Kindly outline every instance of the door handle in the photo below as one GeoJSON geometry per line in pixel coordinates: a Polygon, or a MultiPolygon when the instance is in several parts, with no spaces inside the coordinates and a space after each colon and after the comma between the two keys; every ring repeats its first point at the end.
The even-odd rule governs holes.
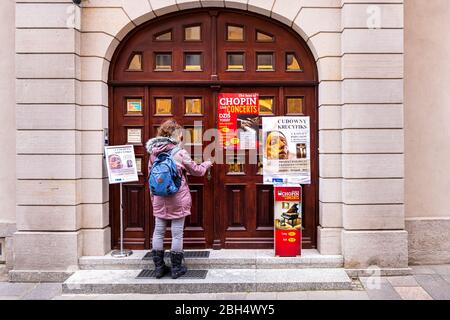
{"type": "Polygon", "coordinates": [[[211,181],[212,177],[211,173],[211,169],[210,167],[207,171],[207,177],[208,181],[211,181]]]}

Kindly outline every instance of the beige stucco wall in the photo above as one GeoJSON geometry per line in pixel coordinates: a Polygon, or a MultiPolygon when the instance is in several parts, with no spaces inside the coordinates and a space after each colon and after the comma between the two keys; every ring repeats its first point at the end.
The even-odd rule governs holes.
{"type": "Polygon", "coordinates": [[[15,223],[15,162],[15,149],[16,145],[15,138],[15,54],[14,46],[15,24],[15,0],[1,0],[0,5],[0,86],[0,145],[2,148],[2,164],[0,167],[0,223],[15,223]]]}
{"type": "Polygon", "coordinates": [[[449,123],[450,115],[450,32],[450,1],[446,0],[406,0],[405,5],[405,153],[405,213],[407,218],[426,217],[450,217],[450,127],[449,123]]]}
{"type": "Polygon", "coordinates": [[[450,1],[446,0],[406,0],[405,5],[405,152],[405,225],[408,232],[409,264],[431,264],[450,263],[450,200],[449,196],[450,186],[450,130],[448,125],[450,117],[450,92],[448,87],[450,82],[450,36],[447,32],[450,28],[450,1]]]}

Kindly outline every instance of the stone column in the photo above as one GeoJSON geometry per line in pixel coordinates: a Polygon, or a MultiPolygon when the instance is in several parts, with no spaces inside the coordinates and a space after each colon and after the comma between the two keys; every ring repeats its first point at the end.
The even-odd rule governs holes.
{"type": "MultiPolygon", "coordinates": [[[[341,187],[342,182],[341,163],[342,159],[341,146],[341,63],[342,58],[340,53],[341,31],[341,8],[338,2],[331,3],[327,1],[315,1],[314,6],[304,5],[295,20],[293,28],[300,34],[305,34],[308,46],[313,50],[317,65],[319,78],[319,96],[318,103],[319,125],[319,224],[317,231],[317,246],[320,253],[326,255],[338,255],[342,253],[341,245],[342,223],[342,210],[341,187]]],[[[290,8],[286,6],[286,11],[290,8]]]]}
{"type": "Polygon", "coordinates": [[[0,42],[2,46],[0,53],[0,68],[1,72],[0,85],[0,96],[2,103],[0,110],[0,144],[2,147],[2,165],[0,169],[0,263],[6,263],[8,269],[13,264],[12,258],[13,234],[16,228],[15,203],[15,192],[16,178],[15,163],[16,159],[15,150],[15,75],[15,62],[14,49],[15,29],[14,25],[15,17],[15,4],[14,0],[0,1],[0,42]]]}
{"type": "Polygon", "coordinates": [[[404,177],[403,160],[404,156],[403,125],[403,1],[391,1],[381,4],[374,1],[355,2],[348,0],[342,0],[342,171],[343,235],[342,242],[345,268],[359,270],[374,266],[382,268],[384,273],[405,271],[408,265],[407,242],[407,233],[404,229],[404,177]]]}
{"type": "Polygon", "coordinates": [[[78,268],[78,258],[82,253],[83,232],[82,227],[84,203],[84,196],[92,184],[90,180],[83,179],[83,168],[84,154],[94,153],[88,142],[84,147],[82,142],[90,139],[92,133],[83,131],[82,122],[81,90],[79,58],[80,52],[80,20],[79,7],[74,5],[71,0],[45,1],[21,1],[16,3],[16,58],[17,96],[16,100],[17,130],[17,231],[14,235],[14,247],[15,259],[14,270],[9,273],[12,281],[61,281],[78,268]]]}

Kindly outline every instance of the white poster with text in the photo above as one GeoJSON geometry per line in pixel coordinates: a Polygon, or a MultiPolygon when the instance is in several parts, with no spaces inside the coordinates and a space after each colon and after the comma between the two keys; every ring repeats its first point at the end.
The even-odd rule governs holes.
{"type": "Polygon", "coordinates": [[[264,117],[263,120],[263,175],[265,184],[311,184],[311,165],[310,142],[310,117],[286,117],[264,117]]]}
{"type": "Polygon", "coordinates": [[[134,147],[131,145],[125,145],[121,146],[111,146],[105,147],[105,152],[106,162],[109,180],[110,184],[124,183],[129,182],[133,182],[138,181],[138,178],[136,162],[134,151],[134,147]]]}

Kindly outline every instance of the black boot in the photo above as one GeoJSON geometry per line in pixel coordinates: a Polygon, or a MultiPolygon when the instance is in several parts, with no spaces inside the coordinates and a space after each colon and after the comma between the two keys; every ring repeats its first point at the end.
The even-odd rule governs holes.
{"type": "Polygon", "coordinates": [[[152,250],[153,261],[155,265],[155,275],[157,279],[161,278],[170,271],[169,267],[165,265],[164,258],[164,250],[152,250]]]}
{"type": "Polygon", "coordinates": [[[176,279],[183,275],[187,272],[187,269],[185,265],[183,265],[184,256],[183,252],[177,252],[171,251],[171,271],[172,279],[176,279]]]}

